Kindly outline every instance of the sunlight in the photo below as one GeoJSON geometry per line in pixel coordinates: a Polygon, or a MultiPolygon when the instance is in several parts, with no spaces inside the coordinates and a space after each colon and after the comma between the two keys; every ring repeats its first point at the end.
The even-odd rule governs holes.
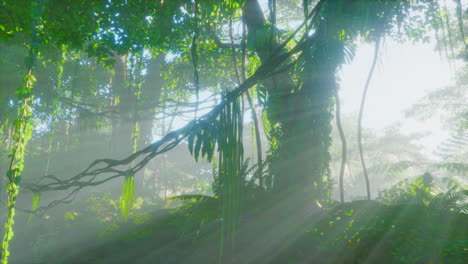
{"type": "Polygon", "coordinates": [[[465,263],[468,214],[468,89],[467,11],[461,0],[240,0],[122,1],[0,0],[0,170],[2,237],[0,256],[1,264],[153,264],[272,264],[465,263]]]}
{"type": "MultiPolygon", "coordinates": [[[[386,128],[397,125],[406,133],[431,133],[421,141],[427,152],[432,153],[439,144],[446,138],[447,134],[437,116],[423,122],[418,120],[406,118],[404,112],[412,105],[417,102],[429,91],[445,87],[453,83],[453,77],[454,73],[447,61],[442,59],[434,47],[435,43],[401,44],[389,39],[384,44],[380,54],[379,62],[371,83],[368,95],[368,102],[365,107],[363,126],[368,128],[375,129],[381,133],[386,128]]],[[[363,43],[357,50],[355,58],[351,64],[344,65],[341,74],[341,82],[340,92],[343,102],[343,114],[353,114],[358,111],[361,98],[361,94],[369,69],[373,54],[373,45],[363,43]]]]}

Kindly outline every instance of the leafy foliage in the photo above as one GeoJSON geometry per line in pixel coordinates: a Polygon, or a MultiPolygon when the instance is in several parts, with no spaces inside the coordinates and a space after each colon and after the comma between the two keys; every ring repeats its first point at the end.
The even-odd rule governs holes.
{"type": "Polygon", "coordinates": [[[32,220],[34,216],[34,212],[35,212],[39,205],[40,199],[40,195],[38,193],[34,193],[33,196],[31,204],[31,209],[32,213],[30,215],[28,222],[30,223],[32,220]]]}
{"type": "Polygon", "coordinates": [[[430,208],[436,210],[451,210],[466,213],[468,213],[467,209],[468,207],[467,199],[468,191],[458,184],[453,184],[453,181],[449,182],[448,190],[444,191],[434,183],[433,176],[427,173],[422,176],[417,177],[412,181],[406,179],[398,183],[391,188],[382,192],[380,195],[379,200],[388,204],[413,204],[430,208]]]}
{"type": "Polygon", "coordinates": [[[120,200],[120,208],[122,215],[125,220],[127,220],[130,213],[133,208],[133,206],[135,198],[135,184],[134,177],[132,176],[128,176],[123,179],[125,180],[124,181],[122,187],[122,194],[120,200]]]}
{"type": "MultiPolygon", "coordinates": [[[[235,261],[236,247],[242,248],[236,237],[242,221],[248,221],[243,207],[249,203],[284,200],[300,208],[309,203],[308,199],[329,199],[332,182],[329,174],[332,92],[336,87],[336,72],[342,64],[353,60],[357,38],[372,41],[385,35],[426,41],[431,27],[441,26],[442,13],[438,12],[438,2],[430,0],[408,1],[334,0],[302,1],[302,9],[298,1],[269,1],[269,19],[264,19],[264,11],[256,0],[196,1],[185,0],[169,1],[93,1],[49,0],[21,1],[5,0],[0,3],[1,76],[0,103],[1,137],[2,149],[13,151],[8,172],[8,217],[1,261],[7,262],[9,241],[13,235],[14,206],[24,167],[27,142],[31,137],[34,143],[28,156],[32,163],[23,171],[32,177],[23,186],[37,194],[49,191],[65,191],[64,197],[39,208],[39,196],[34,195],[31,211],[41,214],[58,204],[77,205],[72,203],[86,187],[101,185],[119,177],[123,178],[120,201],[109,197],[92,198],[94,217],[108,225],[113,238],[119,237],[116,231],[129,226],[137,230],[119,241],[136,241],[151,237],[147,244],[167,248],[154,254],[170,262],[172,253],[181,264],[200,240],[213,235],[221,238],[221,245],[208,246],[212,253],[219,250],[221,258],[235,261]],[[252,88],[257,90],[270,149],[266,162],[261,159],[249,169],[248,159],[244,159],[244,108],[242,95],[252,88]],[[165,155],[185,143],[196,161],[215,162],[213,191],[216,196],[184,195],[201,174],[209,175],[205,166],[176,171],[165,155]],[[151,200],[159,201],[173,195],[183,202],[179,207],[160,210],[151,220],[147,214],[139,215],[131,211],[151,200]],[[205,92],[213,94],[214,109],[198,117],[203,108],[199,97],[205,92]],[[196,118],[181,128],[167,133],[185,117],[192,118],[194,111],[196,118]],[[81,160],[103,156],[112,157],[97,159],[84,169],[81,160]],[[170,184],[176,174],[185,176],[177,188],[170,184]],[[302,25],[292,29],[279,24],[282,20],[302,25]],[[140,187],[145,193],[145,199],[135,199],[135,192],[140,187]],[[260,174],[249,179],[252,168],[260,168],[260,174]],[[71,177],[60,176],[76,170],[81,172],[71,177]],[[179,256],[174,245],[186,248],[179,256]],[[119,208],[125,224],[117,218],[119,208]],[[303,10],[304,19],[293,11],[303,10]],[[24,85],[13,91],[22,78],[24,85]],[[226,91],[218,104],[220,90],[226,91]],[[54,172],[53,165],[64,167],[54,172]],[[151,144],[154,136],[162,139],[151,144]],[[73,164],[62,166],[70,159],[73,164]],[[198,101],[193,103],[193,93],[198,101]]],[[[418,182],[403,190],[435,208],[456,207],[465,194],[456,189],[428,196],[427,186],[418,182]]],[[[57,214],[64,222],[61,231],[83,222],[83,211],[68,209],[57,214]]],[[[453,160],[440,167],[464,171],[463,163],[453,160]]],[[[369,248],[355,248],[360,260],[369,255],[369,248]]],[[[400,163],[387,171],[398,173],[411,165],[400,163]]],[[[396,255],[408,254],[408,248],[391,245],[396,255]]],[[[413,199],[399,192],[392,200],[403,202],[413,199]]],[[[91,254],[76,261],[91,264],[95,256],[91,254]]],[[[381,228],[370,240],[380,237],[386,228],[381,228]]],[[[127,262],[134,262],[137,253],[131,253],[127,262]]],[[[372,233],[370,226],[364,224],[359,227],[372,233]]],[[[49,240],[59,239],[59,234],[49,240]]]]}
{"type": "MultiPolygon", "coordinates": [[[[329,218],[316,225],[311,225],[299,244],[306,243],[317,245],[318,255],[324,258],[324,263],[341,263],[346,262],[365,263],[369,261],[378,261],[384,263],[407,263],[436,262],[461,263],[465,255],[462,244],[466,232],[462,231],[463,221],[466,221],[466,215],[443,211],[433,208],[429,210],[422,206],[408,204],[404,205],[385,206],[373,201],[356,201],[351,203],[339,205],[331,209],[329,218]]],[[[297,251],[305,252],[308,247],[301,247],[297,251]]]]}

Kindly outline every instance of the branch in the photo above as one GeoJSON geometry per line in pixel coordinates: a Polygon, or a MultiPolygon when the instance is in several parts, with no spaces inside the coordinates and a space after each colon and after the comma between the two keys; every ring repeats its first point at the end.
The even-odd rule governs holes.
{"type": "Polygon", "coordinates": [[[218,47],[222,49],[228,49],[237,48],[241,48],[241,44],[233,43],[234,42],[228,43],[226,43],[222,42],[218,35],[216,33],[214,29],[210,27],[208,27],[207,30],[209,34],[209,35],[218,47]]]}
{"type": "Polygon", "coordinates": [[[211,37],[215,43],[218,47],[224,49],[241,48],[241,44],[235,43],[226,43],[222,42],[220,38],[214,34],[210,34],[211,37]]]}

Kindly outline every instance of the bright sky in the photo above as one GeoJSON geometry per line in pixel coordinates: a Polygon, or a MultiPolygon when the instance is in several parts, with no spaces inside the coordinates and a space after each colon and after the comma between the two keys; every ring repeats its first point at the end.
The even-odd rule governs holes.
{"type": "MultiPolygon", "coordinates": [[[[401,123],[403,132],[432,132],[432,134],[421,141],[431,152],[446,134],[441,129],[440,122],[436,117],[425,122],[419,122],[413,119],[406,119],[403,112],[415,103],[429,91],[449,85],[453,79],[453,73],[447,60],[443,60],[434,49],[435,44],[414,44],[408,43],[400,44],[393,41],[387,40],[381,50],[378,63],[369,87],[363,120],[363,127],[381,130],[397,123],[401,123]]],[[[372,63],[375,44],[361,44],[357,51],[355,59],[349,65],[345,65],[341,72],[341,89],[340,94],[343,107],[343,113],[358,113],[362,94],[366,79],[372,63]]]]}

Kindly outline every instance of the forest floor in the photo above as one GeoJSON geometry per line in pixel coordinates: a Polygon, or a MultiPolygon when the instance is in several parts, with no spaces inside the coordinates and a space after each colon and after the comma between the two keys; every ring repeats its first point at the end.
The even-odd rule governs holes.
{"type": "MultiPolygon", "coordinates": [[[[449,211],[443,211],[412,205],[387,206],[374,201],[356,201],[351,203],[337,204],[326,210],[320,209],[307,210],[284,206],[280,208],[271,207],[260,210],[251,210],[239,219],[234,248],[230,251],[230,238],[224,238],[223,263],[253,263],[257,264],[316,263],[468,263],[468,240],[467,231],[468,215],[449,211]]],[[[153,213],[150,219],[141,224],[129,224],[126,228],[113,233],[104,241],[90,245],[79,252],[56,254],[43,263],[65,263],[69,264],[94,263],[98,264],[113,263],[129,263],[134,264],[145,263],[171,264],[188,263],[219,263],[220,249],[220,223],[217,205],[208,199],[184,203],[178,206],[159,210],[153,213]]]]}

